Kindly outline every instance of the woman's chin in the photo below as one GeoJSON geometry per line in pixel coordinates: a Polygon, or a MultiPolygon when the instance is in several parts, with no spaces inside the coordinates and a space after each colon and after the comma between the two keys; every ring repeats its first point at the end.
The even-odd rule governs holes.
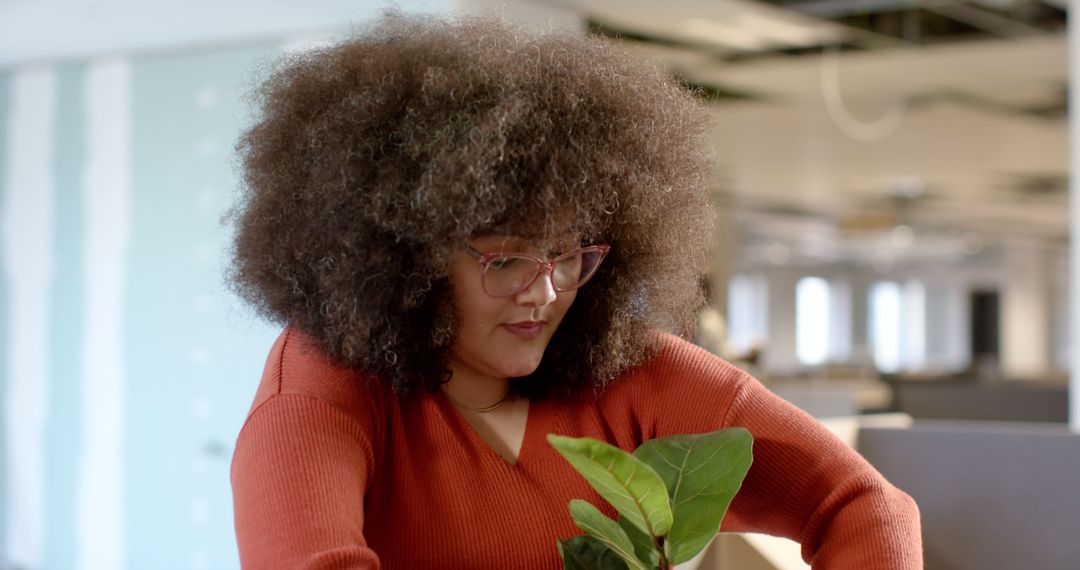
{"type": "Polygon", "coordinates": [[[540,363],[540,359],[538,358],[533,361],[515,363],[514,365],[503,368],[506,378],[518,378],[527,376],[538,370],[540,363]]]}

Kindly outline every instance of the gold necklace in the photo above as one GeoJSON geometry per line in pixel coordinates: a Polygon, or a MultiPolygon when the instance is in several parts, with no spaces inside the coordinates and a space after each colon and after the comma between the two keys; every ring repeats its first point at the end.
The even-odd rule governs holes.
{"type": "Polygon", "coordinates": [[[451,402],[464,409],[470,411],[477,413],[485,413],[490,412],[502,406],[508,400],[508,394],[505,394],[500,400],[493,404],[485,407],[478,408],[474,408],[466,405],[452,397],[449,393],[444,390],[444,393],[451,402]]]}

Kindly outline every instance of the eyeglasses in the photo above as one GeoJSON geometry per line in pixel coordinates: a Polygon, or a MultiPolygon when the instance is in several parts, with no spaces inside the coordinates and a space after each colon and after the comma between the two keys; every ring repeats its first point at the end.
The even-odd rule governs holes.
{"type": "Polygon", "coordinates": [[[550,260],[523,253],[481,253],[469,245],[466,251],[482,265],[482,284],[485,292],[494,297],[502,297],[514,295],[530,287],[542,272],[551,275],[552,286],[556,292],[564,292],[580,288],[594,276],[600,264],[610,249],[609,245],[592,245],[570,251],[550,260]]]}

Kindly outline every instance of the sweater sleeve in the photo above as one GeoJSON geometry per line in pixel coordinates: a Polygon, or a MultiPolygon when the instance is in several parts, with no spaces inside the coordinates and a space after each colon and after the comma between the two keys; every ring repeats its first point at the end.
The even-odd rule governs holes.
{"type": "Polygon", "coordinates": [[[785,536],[801,542],[803,558],[816,570],[896,570],[921,569],[923,564],[919,512],[914,500],[891,484],[854,450],[805,413],[777,396],[748,375],[743,374],[723,425],[747,427],[755,439],[753,464],[724,522],[724,531],[755,532],[785,536]]]}
{"type": "Polygon", "coordinates": [[[348,414],[323,401],[298,394],[278,394],[261,403],[250,415],[239,435],[231,469],[235,521],[241,564],[246,569],[371,570],[379,568],[379,559],[367,546],[364,536],[364,495],[374,461],[369,437],[348,414]]]}

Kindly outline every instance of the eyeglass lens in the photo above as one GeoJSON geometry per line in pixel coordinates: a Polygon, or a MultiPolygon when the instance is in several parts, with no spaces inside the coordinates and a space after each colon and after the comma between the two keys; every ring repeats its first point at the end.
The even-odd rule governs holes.
{"type": "MultiPolygon", "coordinates": [[[[489,261],[484,276],[484,284],[488,293],[496,296],[513,294],[529,287],[544,266],[535,258],[512,254],[506,254],[489,261]]],[[[561,291],[576,289],[585,283],[594,273],[602,257],[602,252],[595,250],[576,250],[562,255],[555,259],[552,275],[552,282],[555,289],[561,291]]]]}

